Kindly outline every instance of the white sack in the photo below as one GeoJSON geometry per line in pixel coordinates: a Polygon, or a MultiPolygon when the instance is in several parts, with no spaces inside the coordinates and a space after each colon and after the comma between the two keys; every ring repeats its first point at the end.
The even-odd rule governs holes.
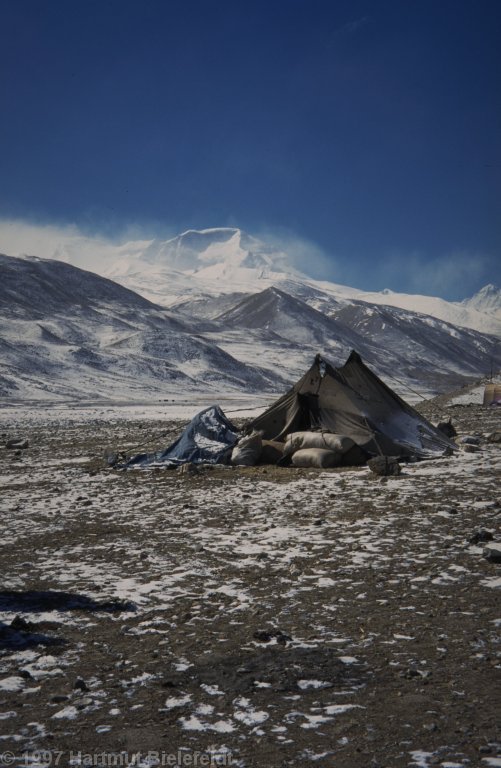
{"type": "Polygon", "coordinates": [[[231,463],[235,465],[254,466],[260,459],[262,448],[262,440],[261,433],[257,432],[254,432],[249,435],[241,438],[233,449],[231,456],[231,463]]]}
{"type": "Polygon", "coordinates": [[[327,468],[337,466],[340,462],[342,457],[340,453],[320,448],[308,448],[302,449],[295,452],[292,457],[292,464],[297,467],[304,467],[327,468]]]}
{"type": "Polygon", "coordinates": [[[303,431],[289,434],[286,439],[284,450],[284,455],[292,455],[296,450],[311,448],[319,448],[334,451],[342,455],[352,448],[356,444],[353,440],[347,436],[326,432],[303,431]]]}

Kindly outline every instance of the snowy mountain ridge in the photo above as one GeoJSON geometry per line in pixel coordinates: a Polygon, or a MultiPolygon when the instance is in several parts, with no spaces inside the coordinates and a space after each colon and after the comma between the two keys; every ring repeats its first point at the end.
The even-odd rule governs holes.
{"type": "MultiPolygon", "coordinates": [[[[375,293],[308,276],[316,264],[316,273],[321,274],[326,265],[326,259],[317,253],[314,246],[304,243],[299,246],[294,239],[258,238],[233,226],[199,230],[189,230],[169,239],[135,239],[118,245],[109,240],[72,233],[58,233],[50,242],[40,241],[41,252],[35,251],[35,255],[58,260],[95,272],[118,282],[157,304],[173,307],[191,298],[200,300],[237,293],[258,293],[272,284],[320,309],[331,301],[362,300],[371,305],[385,305],[422,313],[453,324],[501,336],[501,290],[493,285],[485,286],[473,296],[454,303],[437,297],[398,293],[388,289],[375,293]]],[[[23,255],[16,251],[10,255],[23,255]]]]}
{"type": "Polygon", "coordinates": [[[386,291],[371,294],[329,282],[313,280],[293,267],[285,251],[265,244],[235,228],[189,231],[167,241],[132,241],[102,259],[100,270],[114,275],[114,280],[68,264],[68,252],[59,251],[60,260],[0,256],[0,393],[12,399],[87,399],[96,397],[133,400],[183,393],[202,393],[212,400],[224,392],[259,393],[282,392],[308,368],[318,351],[339,366],[354,348],[367,363],[405,398],[446,391],[476,379],[501,365],[501,345],[492,333],[501,329],[498,288],[488,285],[467,302],[447,302],[438,298],[407,296],[386,291]],[[468,324],[490,329],[491,334],[474,330],[468,324]]]}
{"type": "Polygon", "coordinates": [[[172,239],[131,242],[120,247],[115,259],[104,263],[101,273],[157,303],[172,307],[187,297],[220,296],[230,293],[257,293],[273,285],[312,304],[318,310],[332,301],[362,300],[370,305],[384,305],[429,315],[452,324],[501,336],[501,290],[493,285],[486,286],[472,297],[461,302],[451,302],[437,297],[397,293],[388,289],[378,292],[369,292],[323,280],[315,280],[293,266],[291,257],[283,249],[267,243],[237,228],[213,228],[204,230],[189,230],[172,239]]]}

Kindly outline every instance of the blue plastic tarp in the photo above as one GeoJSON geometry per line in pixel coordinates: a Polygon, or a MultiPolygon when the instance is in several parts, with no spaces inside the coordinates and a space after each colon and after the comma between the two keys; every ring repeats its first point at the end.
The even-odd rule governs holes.
{"type": "Polygon", "coordinates": [[[196,464],[212,464],[229,463],[231,450],[239,438],[238,430],[227,418],[219,406],[212,406],[197,414],[185,429],[179,438],[165,450],[147,454],[143,453],[133,457],[123,466],[127,468],[134,467],[176,466],[190,462],[196,464]]]}

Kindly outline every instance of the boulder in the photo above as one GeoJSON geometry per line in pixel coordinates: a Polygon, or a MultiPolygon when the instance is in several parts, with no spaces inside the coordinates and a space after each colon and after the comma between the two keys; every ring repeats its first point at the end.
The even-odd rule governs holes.
{"type": "Polygon", "coordinates": [[[451,418],[447,421],[443,421],[438,423],[436,428],[446,436],[446,437],[451,438],[455,437],[458,433],[452,423],[451,418]]]}
{"type": "Polygon", "coordinates": [[[396,458],[388,456],[380,456],[370,459],[367,463],[369,469],[376,475],[384,476],[399,475],[401,472],[401,468],[396,458]]]}

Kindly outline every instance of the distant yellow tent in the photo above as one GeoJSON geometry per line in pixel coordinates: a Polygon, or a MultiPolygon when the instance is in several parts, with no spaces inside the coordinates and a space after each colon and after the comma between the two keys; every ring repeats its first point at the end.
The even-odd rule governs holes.
{"type": "Polygon", "coordinates": [[[483,404],[485,406],[497,405],[501,405],[501,384],[497,383],[490,383],[485,385],[483,404]]]}

